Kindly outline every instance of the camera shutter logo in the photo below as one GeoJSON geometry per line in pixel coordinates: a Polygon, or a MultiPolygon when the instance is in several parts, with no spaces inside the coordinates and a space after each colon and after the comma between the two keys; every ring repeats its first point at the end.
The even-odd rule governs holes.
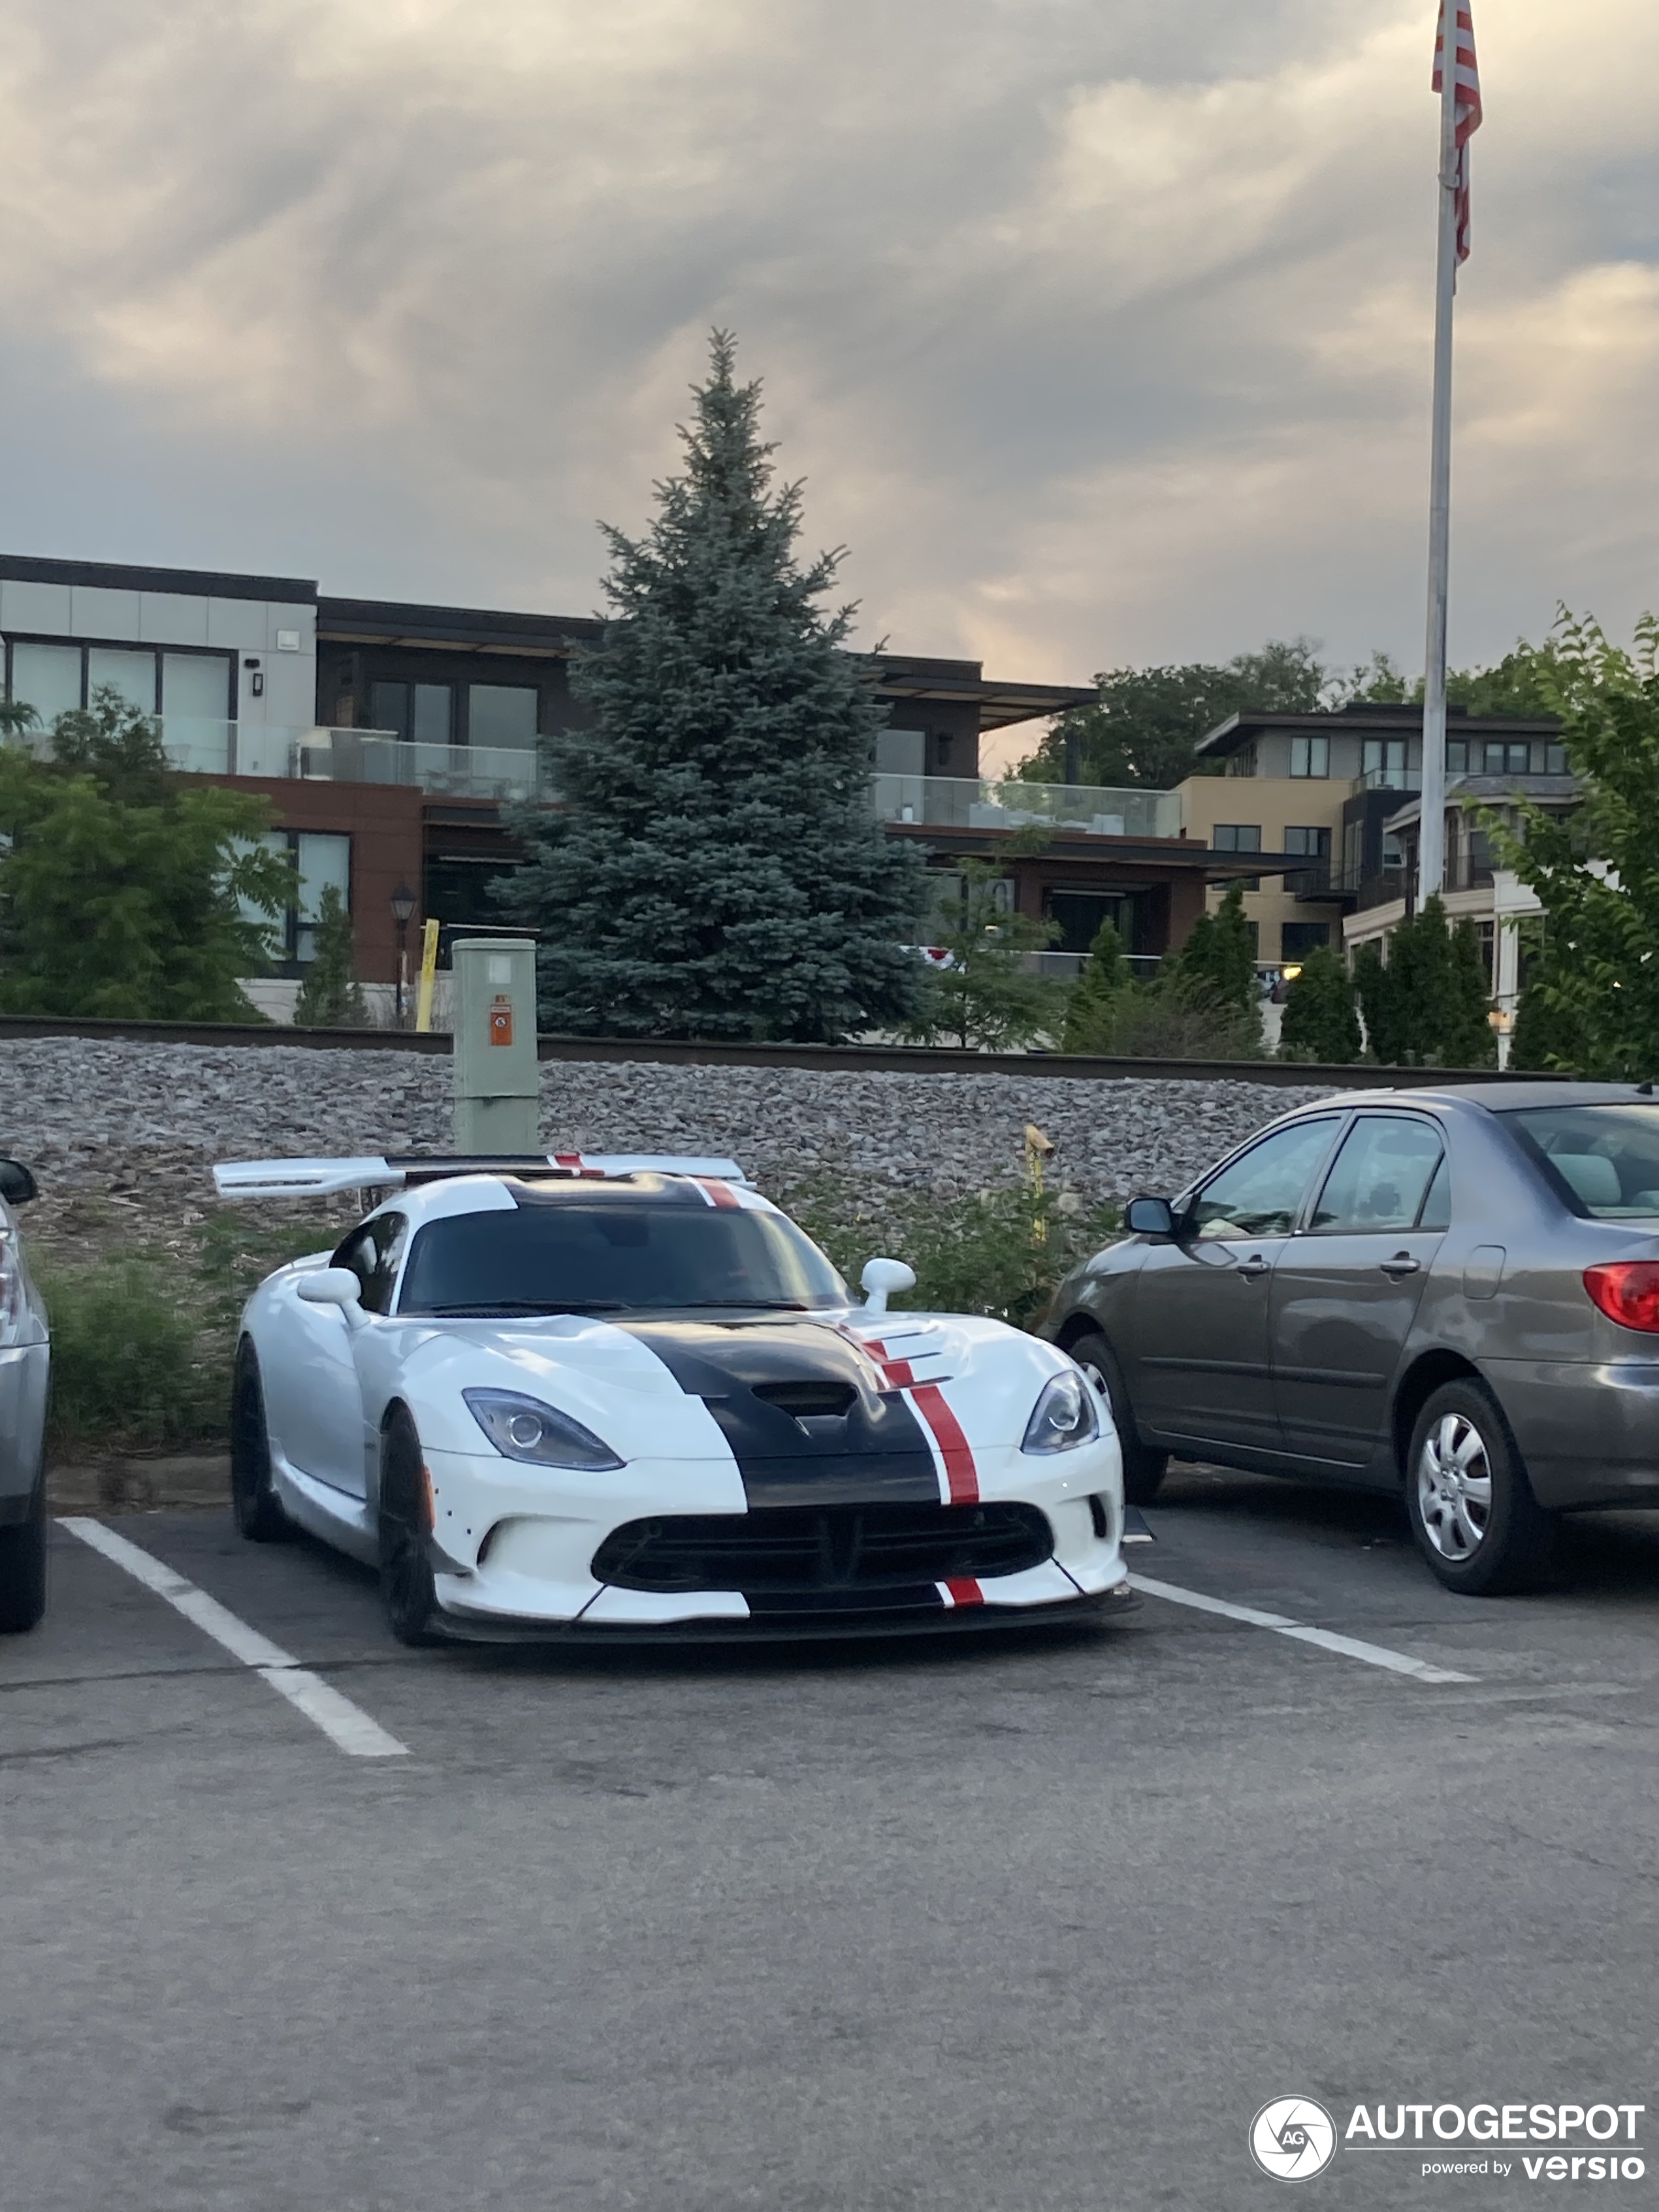
{"type": "Polygon", "coordinates": [[[1288,2182],[1304,2181],[1322,2172],[1334,2158],[1337,2144],[1336,2125],[1329,2113],[1318,2103],[1306,2097],[1292,2096],[1273,2100],[1258,2112],[1250,2128],[1249,2146],[1256,2164],[1267,2176],[1288,2182]]]}

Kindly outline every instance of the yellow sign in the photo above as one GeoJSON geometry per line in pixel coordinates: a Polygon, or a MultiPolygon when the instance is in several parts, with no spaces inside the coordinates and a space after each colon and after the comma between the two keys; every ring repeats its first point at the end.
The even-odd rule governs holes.
{"type": "Polygon", "coordinates": [[[429,918],[424,923],[421,967],[418,985],[415,1028],[419,1032],[429,1032],[432,1026],[432,1008],[439,944],[440,925],[436,919],[429,918]]]}

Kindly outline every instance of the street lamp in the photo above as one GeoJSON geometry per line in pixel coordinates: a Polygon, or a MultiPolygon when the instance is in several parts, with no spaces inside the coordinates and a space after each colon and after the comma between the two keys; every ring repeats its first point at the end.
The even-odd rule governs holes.
{"type": "Polygon", "coordinates": [[[416,907],[416,894],[401,880],[390,902],[397,932],[396,1024],[400,1030],[404,1024],[407,971],[407,931],[416,907]]]}

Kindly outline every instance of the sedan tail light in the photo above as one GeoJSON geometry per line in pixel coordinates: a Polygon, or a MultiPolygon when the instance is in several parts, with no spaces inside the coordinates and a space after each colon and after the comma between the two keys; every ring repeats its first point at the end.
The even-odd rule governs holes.
{"type": "Polygon", "coordinates": [[[1588,1293],[1599,1310],[1620,1326],[1646,1333],[1659,1334],[1659,1261],[1632,1261],[1594,1265],[1584,1271],[1583,1280],[1588,1293]]]}

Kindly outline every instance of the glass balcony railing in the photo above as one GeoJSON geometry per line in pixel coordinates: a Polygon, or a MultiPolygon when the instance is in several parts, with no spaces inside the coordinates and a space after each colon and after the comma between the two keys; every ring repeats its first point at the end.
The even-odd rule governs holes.
{"type": "Polygon", "coordinates": [[[402,740],[391,732],[337,729],[312,732],[301,749],[301,764],[296,772],[307,778],[349,782],[414,787],[432,794],[507,801],[531,798],[546,788],[535,748],[460,746],[402,740]]]}
{"type": "Polygon", "coordinates": [[[878,772],[872,780],[875,810],[879,818],[894,823],[953,829],[1017,830],[1032,828],[1113,836],[1174,838],[1181,835],[1179,796],[1175,793],[1004,780],[935,777],[878,772]]]}

